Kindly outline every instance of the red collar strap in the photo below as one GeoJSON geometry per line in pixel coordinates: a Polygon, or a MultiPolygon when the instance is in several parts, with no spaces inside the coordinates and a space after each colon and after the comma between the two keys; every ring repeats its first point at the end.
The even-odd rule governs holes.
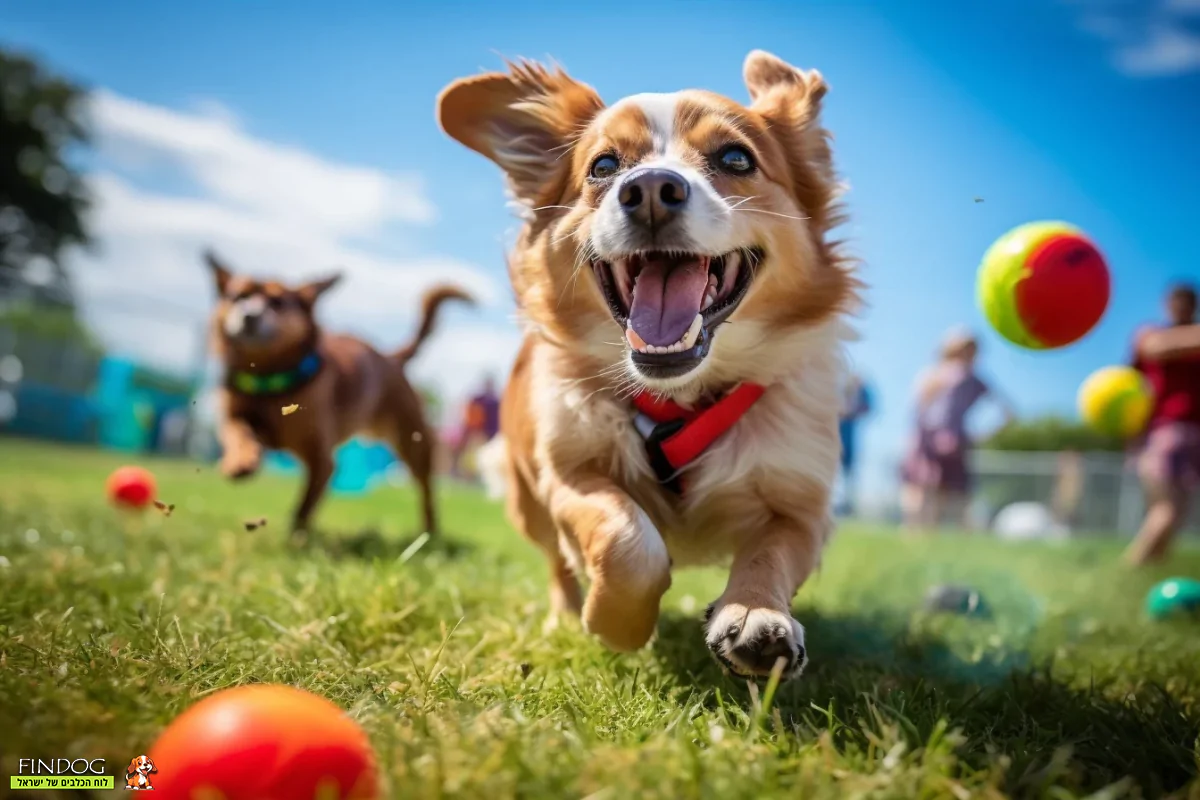
{"type": "Polygon", "coordinates": [[[635,417],[635,426],[645,441],[650,464],[660,482],[677,494],[682,494],[683,488],[679,473],[686,466],[695,460],[738,421],[764,393],[765,388],[759,384],[743,383],[710,405],[689,410],[669,399],[657,398],[646,392],[640,392],[633,397],[633,403],[638,413],[635,417]]]}

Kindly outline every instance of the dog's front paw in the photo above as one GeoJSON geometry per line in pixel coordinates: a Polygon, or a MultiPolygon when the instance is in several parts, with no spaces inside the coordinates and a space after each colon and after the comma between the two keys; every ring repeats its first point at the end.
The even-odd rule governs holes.
{"type": "Polygon", "coordinates": [[[706,632],[706,644],[720,663],[739,677],[768,677],[778,660],[784,659],[782,676],[785,680],[799,675],[807,663],[803,626],[787,614],[769,608],[748,608],[742,604],[716,602],[709,608],[706,632]]]}
{"type": "Polygon", "coordinates": [[[261,465],[262,455],[261,450],[245,448],[240,450],[227,452],[220,462],[220,470],[225,477],[235,480],[246,478],[256,473],[261,465]]]}

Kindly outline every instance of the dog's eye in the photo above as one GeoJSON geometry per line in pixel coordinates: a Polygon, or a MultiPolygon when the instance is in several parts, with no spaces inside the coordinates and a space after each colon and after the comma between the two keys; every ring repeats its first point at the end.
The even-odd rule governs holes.
{"type": "Polygon", "coordinates": [[[282,297],[274,296],[269,296],[267,299],[267,303],[268,307],[274,310],[277,310],[282,307],[283,303],[282,297]]]}
{"type": "Polygon", "coordinates": [[[716,160],[721,168],[733,174],[742,175],[748,174],[754,170],[755,166],[753,158],[745,148],[735,145],[731,145],[718,152],[716,160]]]}
{"type": "Polygon", "coordinates": [[[619,168],[619,163],[616,157],[610,154],[606,154],[599,157],[592,163],[589,174],[593,179],[602,180],[610,178],[618,172],[619,168]]]}

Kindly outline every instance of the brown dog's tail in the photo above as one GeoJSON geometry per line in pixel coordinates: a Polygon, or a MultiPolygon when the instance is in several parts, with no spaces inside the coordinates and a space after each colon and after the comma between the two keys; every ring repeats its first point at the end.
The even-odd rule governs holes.
{"type": "Polygon", "coordinates": [[[414,338],[405,346],[393,353],[392,357],[396,362],[405,363],[415,356],[424,342],[431,334],[434,328],[438,310],[445,301],[456,300],[475,306],[475,300],[470,294],[454,286],[444,284],[435,286],[426,293],[423,299],[420,325],[414,338]]]}

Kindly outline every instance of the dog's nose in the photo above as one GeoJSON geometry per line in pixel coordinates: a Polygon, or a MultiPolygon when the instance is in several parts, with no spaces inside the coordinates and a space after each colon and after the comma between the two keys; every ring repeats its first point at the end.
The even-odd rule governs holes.
{"type": "Polygon", "coordinates": [[[253,334],[258,331],[262,318],[259,313],[243,313],[242,326],[244,331],[249,334],[253,334]]]}
{"type": "Polygon", "coordinates": [[[658,168],[647,168],[631,172],[622,183],[618,197],[621,206],[627,215],[641,224],[656,229],[668,223],[685,208],[689,197],[689,184],[681,174],[670,170],[658,168]]]}

